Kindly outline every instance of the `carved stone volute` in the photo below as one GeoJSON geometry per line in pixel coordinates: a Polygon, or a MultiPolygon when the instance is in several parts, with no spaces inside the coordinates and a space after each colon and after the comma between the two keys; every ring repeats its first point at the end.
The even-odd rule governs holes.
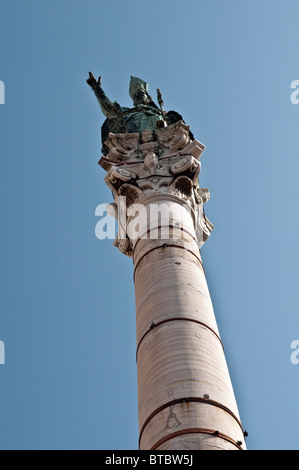
{"type": "MultiPolygon", "coordinates": [[[[209,198],[209,191],[199,186],[198,178],[201,166],[199,159],[205,148],[198,140],[191,140],[188,126],[182,120],[174,124],[167,127],[154,130],[148,130],[138,133],[116,134],[110,133],[105,144],[109,150],[108,154],[102,157],[99,163],[107,173],[105,180],[113,194],[118,213],[119,200],[123,202],[125,197],[126,209],[137,203],[142,204],[149,196],[162,194],[175,196],[190,207],[200,247],[208,237],[213,227],[204,214],[203,205],[209,198]]],[[[124,254],[132,256],[132,243],[127,233],[122,233],[122,237],[118,234],[115,244],[124,254]]]]}

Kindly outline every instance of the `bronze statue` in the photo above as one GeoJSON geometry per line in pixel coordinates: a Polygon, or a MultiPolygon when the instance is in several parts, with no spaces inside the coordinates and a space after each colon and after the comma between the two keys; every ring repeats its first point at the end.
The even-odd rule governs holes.
{"type": "MultiPolygon", "coordinates": [[[[97,81],[91,72],[89,72],[89,76],[87,82],[94,92],[100,105],[102,112],[107,118],[102,127],[102,132],[103,154],[107,154],[107,150],[105,143],[110,132],[115,134],[124,133],[131,133],[142,132],[147,129],[154,130],[158,128],[166,127],[183,119],[181,115],[174,111],[165,112],[162,98],[160,90],[157,90],[157,96],[160,107],[155,104],[148,92],[148,84],[142,80],[136,77],[131,77],[129,91],[129,93],[133,101],[134,108],[121,107],[117,102],[111,102],[103,91],[101,84],[101,76],[97,81]]],[[[193,139],[192,133],[190,136],[193,139]]]]}

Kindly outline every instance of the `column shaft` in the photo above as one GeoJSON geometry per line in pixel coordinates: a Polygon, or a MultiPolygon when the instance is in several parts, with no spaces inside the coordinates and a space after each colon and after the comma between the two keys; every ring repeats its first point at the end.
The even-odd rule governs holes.
{"type": "MultiPolygon", "coordinates": [[[[219,333],[195,235],[192,231],[168,226],[168,239],[164,239],[165,229],[158,225],[150,228],[158,234],[158,238],[154,240],[144,238],[135,240],[134,251],[137,333],[137,349],[140,449],[153,450],[181,450],[185,449],[212,450],[232,450],[245,449],[243,431],[219,333]]],[[[181,202],[177,206],[177,217],[181,217],[181,202]]],[[[189,213],[191,228],[193,222],[189,213]]]]}

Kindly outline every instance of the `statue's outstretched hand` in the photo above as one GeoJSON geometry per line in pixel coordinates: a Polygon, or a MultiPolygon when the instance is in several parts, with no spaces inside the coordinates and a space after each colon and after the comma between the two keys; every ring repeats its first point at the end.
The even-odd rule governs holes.
{"type": "Polygon", "coordinates": [[[89,78],[87,80],[88,85],[92,87],[93,88],[97,86],[98,84],[100,87],[101,83],[101,77],[99,77],[98,81],[97,81],[94,76],[90,71],[89,73],[89,78]]]}

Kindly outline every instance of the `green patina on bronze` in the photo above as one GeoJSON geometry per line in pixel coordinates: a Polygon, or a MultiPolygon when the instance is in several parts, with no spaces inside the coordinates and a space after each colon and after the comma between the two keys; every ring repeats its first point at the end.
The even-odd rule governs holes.
{"type": "Polygon", "coordinates": [[[148,84],[139,78],[132,76],[130,82],[129,93],[133,101],[134,108],[121,107],[117,102],[111,102],[101,87],[101,77],[97,80],[90,72],[87,82],[94,92],[96,96],[103,113],[107,118],[102,127],[102,131],[103,155],[107,154],[108,150],[104,144],[107,139],[110,132],[115,133],[128,133],[141,132],[147,129],[153,130],[173,124],[183,119],[181,115],[174,111],[165,112],[162,98],[160,90],[157,90],[157,96],[160,107],[156,105],[150,96],[148,90],[148,84]]]}

